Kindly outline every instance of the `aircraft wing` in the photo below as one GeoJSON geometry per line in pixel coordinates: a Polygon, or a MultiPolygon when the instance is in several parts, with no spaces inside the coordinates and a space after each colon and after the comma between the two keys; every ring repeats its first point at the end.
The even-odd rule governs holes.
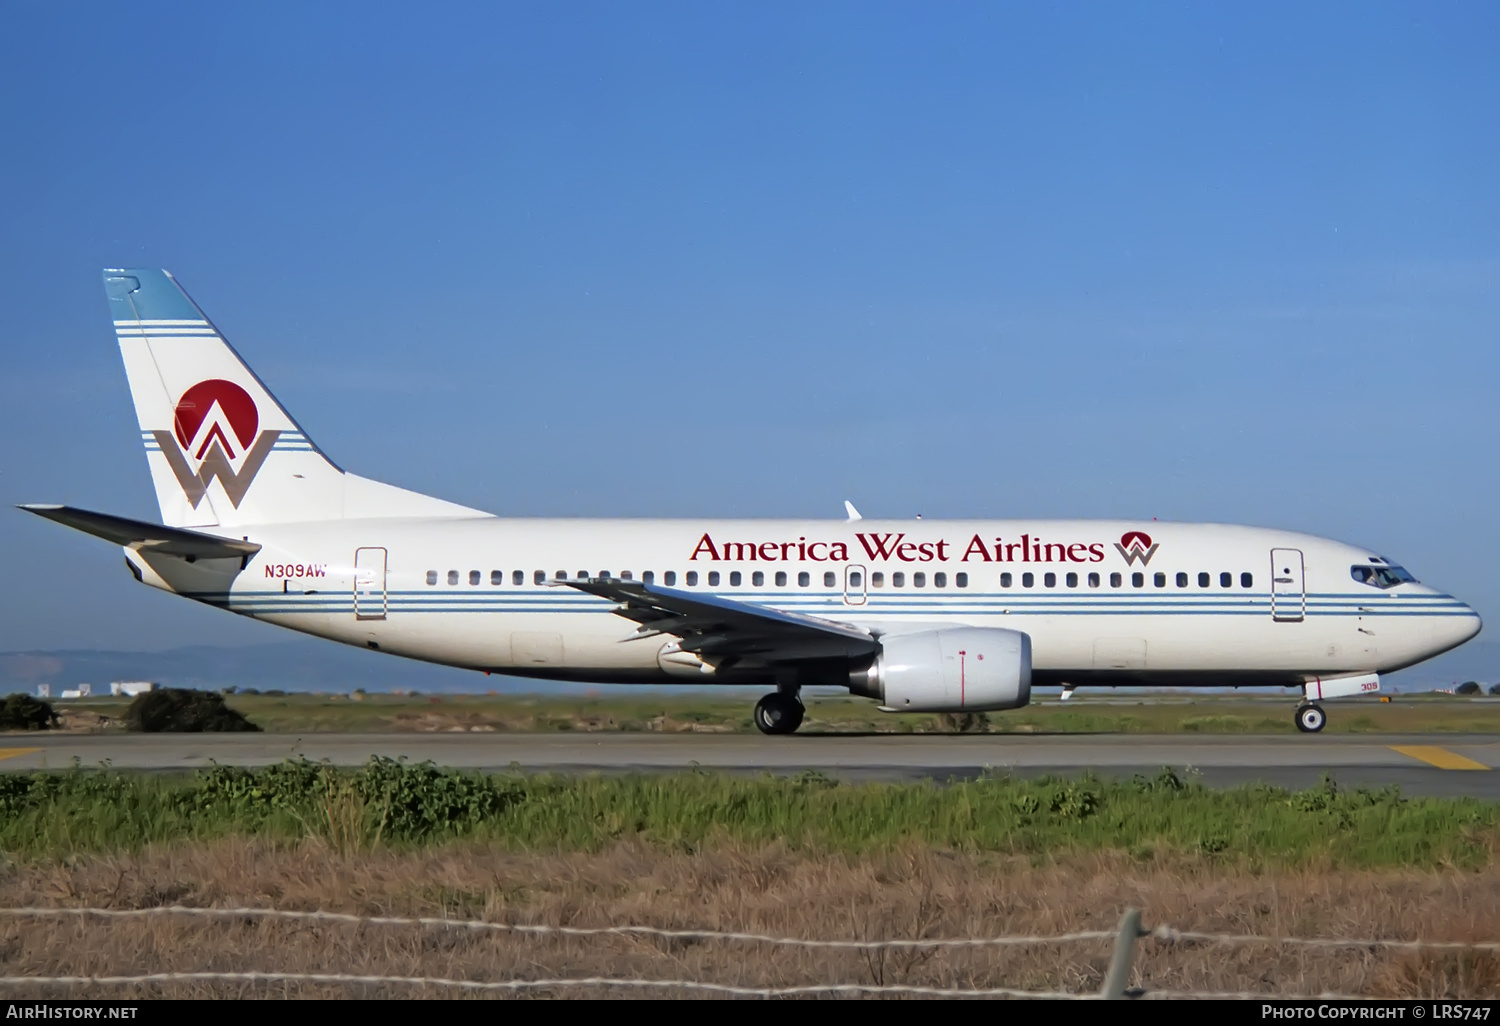
{"type": "Polygon", "coordinates": [[[869,632],[855,626],[710,595],[689,593],[629,581],[595,579],[557,582],[617,602],[616,614],[638,623],[637,639],[667,634],[681,639],[681,649],[704,656],[740,658],[753,655],[770,662],[788,662],[836,657],[851,658],[876,653],[879,643],[869,632]]]}
{"type": "Polygon", "coordinates": [[[259,544],[235,539],[226,539],[186,529],[169,527],[62,505],[40,504],[22,504],[19,508],[122,546],[134,549],[193,559],[202,558],[243,558],[254,554],[262,548],[259,544]]]}

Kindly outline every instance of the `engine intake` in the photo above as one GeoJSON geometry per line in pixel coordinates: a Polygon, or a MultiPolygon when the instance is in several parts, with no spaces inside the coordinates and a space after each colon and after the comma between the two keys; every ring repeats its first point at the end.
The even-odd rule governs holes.
{"type": "Polygon", "coordinates": [[[866,667],[851,673],[849,687],[854,694],[879,699],[886,710],[935,712],[990,711],[1019,708],[1030,703],[1031,649],[1029,634],[1001,628],[952,628],[882,637],[880,654],[866,667]]]}

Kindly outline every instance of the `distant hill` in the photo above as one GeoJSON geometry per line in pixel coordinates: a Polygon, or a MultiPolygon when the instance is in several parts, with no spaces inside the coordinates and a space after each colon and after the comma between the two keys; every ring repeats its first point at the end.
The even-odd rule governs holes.
{"type": "MultiPolygon", "coordinates": [[[[156,652],[69,650],[0,653],[0,692],[33,691],[39,683],[51,684],[54,693],[87,681],[100,693],[114,680],[150,680],[168,686],[220,689],[232,686],[305,692],[347,692],[360,687],[374,692],[399,690],[435,693],[531,692],[576,693],[599,690],[597,685],[569,685],[460,670],[380,654],[312,638],[294,638],[285,642],[243,647],[191,646],[156,652]]],[[[1464,681],[1500,682],[1500,642],[1475,641],[1430,661],[1386,678],[1397,690],[1410,692],[1449,687],[1464,681]]]]}

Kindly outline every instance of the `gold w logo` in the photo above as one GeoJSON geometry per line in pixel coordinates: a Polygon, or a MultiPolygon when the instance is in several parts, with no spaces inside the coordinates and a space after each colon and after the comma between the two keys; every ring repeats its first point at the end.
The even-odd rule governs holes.
{"type": "Polygon", "coordinates": [[[207,444],[207,452],[195,473],[171,431],[156,430],[151,432],[193,508],[199,505],[210,484],[217,478],[233,506],[237,509],[250,485],[281,434],[280,430],[264,430],[246,452],[239,473],[235,472],[218,438],[212,438],[207,444]]]}

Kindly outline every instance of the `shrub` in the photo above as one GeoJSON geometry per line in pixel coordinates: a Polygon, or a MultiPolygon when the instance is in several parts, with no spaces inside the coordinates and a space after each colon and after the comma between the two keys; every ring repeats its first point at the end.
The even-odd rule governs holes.
{"type": "Polygon", "coordinates": [[[956,714],[952,713],[939,714],[938,721],[940,729],[947,731],[963,733],[975,733],[988,732],[990,725],[989,717],[984,713],[965,712],[956,714]]]}
{"type": "Polygon", "coordinates": [[[55,713],[49,703],[22,693],[14,693],[7,696],[0,706],[0,729],[9,730],[41,730],[56,726],[58,721],[55,713]]]}
{"type": "Polygon", "coordinates": [[[258,731],[262,729],[249,721],[239,712],[228,707],[220,693],[168,688],[144,693],[136,697],[126,712],[127,729],[143,732],[237,732],[258,731]]]}

